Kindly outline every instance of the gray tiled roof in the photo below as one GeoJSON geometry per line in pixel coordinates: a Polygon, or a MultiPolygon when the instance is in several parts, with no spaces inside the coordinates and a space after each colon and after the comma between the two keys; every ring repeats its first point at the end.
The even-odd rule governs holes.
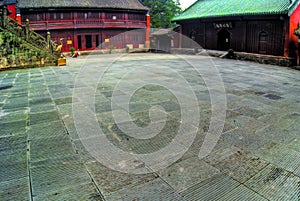
{"type": "Polygon", "coordinates": [[[144,10],[148,10],[148,8],[143,5],[139,0],[80,0],[28,0],[19,0],[18,3],[19,8],[110,8],[125,9],[144,10]]]}

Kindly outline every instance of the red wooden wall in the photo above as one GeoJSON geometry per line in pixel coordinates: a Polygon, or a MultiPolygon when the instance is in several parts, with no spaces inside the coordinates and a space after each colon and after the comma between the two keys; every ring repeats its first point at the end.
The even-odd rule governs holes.
{"type": "Polygon", "coordinates": [[[300,5],[298,5],[298,6],[293,12],[290,17],[289,27],[286,38],[287,40],[285,47],[286,50],[287,48],[287,51],[285,51],[285,56],[288,56],[297,57],[297,64],[299,64],[299,45],[297,36],[294,33],[295,30],[298,29],[298,26],[300,22],[300,5]]]}
{"type": "Polygon", "coordinates": [[[51,34],[51,38],[59,44],[60,38],[64,38],[64,42],[62,50],[64,52],[69,52],[71,47],[81,50],[107,49],[111,44],[116,48],[125,48],[127,44],[132,44],[134,48],[138,48],[140,44],[145,44],[145,31],[137,33],[131,32],[131,30],[138,29],[146,29],[146,14],[144,11],[140,12],[122,11],[123,12],[114,11],[78,10],[80,11],[66,10],[62,11],[58,10],[54,11],[45,11],[41,10],[35,12],[23,10],[21,12],[22,22],[25,23],[26,19],[29,19],[30,27],[31,28],[45,36],[48,30],[51,34]],[[130,32],[127,34],[120,34],[125,32],[130,32]]]}

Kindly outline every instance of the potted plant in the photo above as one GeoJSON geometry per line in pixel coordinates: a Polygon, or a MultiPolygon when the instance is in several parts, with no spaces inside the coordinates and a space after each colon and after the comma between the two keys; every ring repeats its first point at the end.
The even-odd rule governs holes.
{"type": "Polygon", "coordinates": [[[74,55],[75,51],[75,48],[73,47],[70,48],[71,56],[74,55]]]}
{"type": "Polygon", "coordinates": [[[126,53],[130,53],[129,52],[130,49],[128,45],[126,45],[126,53]]]}
{"type": "Polygon", "coordinates": [[[113,47],[115,46],[111,45],[107,48],[109,48],[109,54],[111,54],[113,49],[115,48],[113,47]]]}

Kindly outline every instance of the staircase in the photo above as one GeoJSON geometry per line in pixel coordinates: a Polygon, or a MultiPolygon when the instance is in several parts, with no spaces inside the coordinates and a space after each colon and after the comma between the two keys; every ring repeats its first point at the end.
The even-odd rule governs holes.
{"type": "Polygon", "coordinates": [[[48,33],[46,38],[39,34],[29,29],[29,21],[27,21],[25,26],[20,24],[16,21],[8,17],[6,7],[5,5],[0,6],[0,70],[8,68],[37,67],[43,66],[56,65],[58,57],[60,56],[60,52],[56,52],[56,45],[50,38],[50,33],[48,33]]]}

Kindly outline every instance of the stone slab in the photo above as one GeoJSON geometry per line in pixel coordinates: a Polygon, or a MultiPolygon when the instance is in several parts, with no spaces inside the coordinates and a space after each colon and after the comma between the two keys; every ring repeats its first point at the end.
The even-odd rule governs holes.
{"type": "Polygon", "coordinates": [[[299,184],[300,178],[294,175],[293,174],[273,165],[268,165],[268,166],[248,181],[244,184],[249,188],[258,193],[264,197],[270,200],[288,200],[295,201],[299,200],[299,184]]]}

